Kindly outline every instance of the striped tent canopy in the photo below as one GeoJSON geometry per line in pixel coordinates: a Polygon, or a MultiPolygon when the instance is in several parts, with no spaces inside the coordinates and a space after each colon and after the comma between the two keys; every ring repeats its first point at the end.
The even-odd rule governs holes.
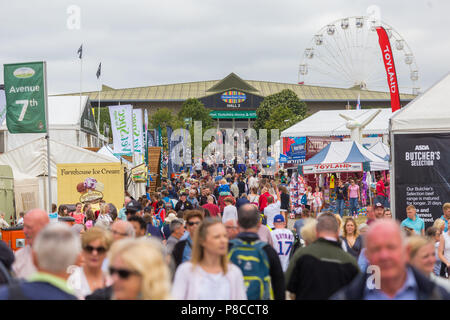
{"type": "Polygon", "coordinates": [[[337,141],[330,143],[312,158],[302,164],[299,165],[299,171],[305,174],[344,172],[379,171],[384,170],[389,170],[389,163],[387,161],[368,150],[360,144],[354,141],[337,141]]]}

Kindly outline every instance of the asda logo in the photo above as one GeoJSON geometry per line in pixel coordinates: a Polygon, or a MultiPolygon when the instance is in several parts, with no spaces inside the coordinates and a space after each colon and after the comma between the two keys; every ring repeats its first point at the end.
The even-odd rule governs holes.
{"type": "Polygon", "coordinates": [[[13,73],[13,74],[16,78],[23,79],[32,77],[35,73],[35,72],[32,68],[28,67],[23,67],[16,69],[13,73]]]}

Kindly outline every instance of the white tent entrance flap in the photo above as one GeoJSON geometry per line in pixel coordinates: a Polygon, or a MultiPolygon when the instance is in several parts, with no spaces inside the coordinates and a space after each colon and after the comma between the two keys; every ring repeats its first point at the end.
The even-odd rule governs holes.
{"type": "Polygon", "coordinates": [[[313,157],[299,166],[302,170],[303,174],[323,173],[344,172],[379,171],[382,170],[389,170],[389,163],[366,149],[359,143],[352,141],[344,141],[342,142],[332,142],[313,157]]]}

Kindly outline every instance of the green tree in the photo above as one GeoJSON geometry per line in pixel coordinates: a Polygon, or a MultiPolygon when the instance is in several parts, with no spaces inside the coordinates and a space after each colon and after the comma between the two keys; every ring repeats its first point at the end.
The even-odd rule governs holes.
{"type": "Polygon", "coordinates": [[[210,110],[207,109],[199,100],[194,98],[190,98],[183,103],[180,112],[178,113],[178,117],[181,121],[186,118],[192,118],[192,121],[202,121],[203,128],[208,128],[212,126],[213,120],[209,114],[210,110]]]}
{"type": "Polygon", "coordinates": [[[278,93],[265,97],[265,98],[256,111],[257,117],[254,128],[257,130],[260,129],[278,129],[283,130],[306,117],[307,107],[305,103],[299,99],[297,95],[292,90],[286,89],[278,93]]]}

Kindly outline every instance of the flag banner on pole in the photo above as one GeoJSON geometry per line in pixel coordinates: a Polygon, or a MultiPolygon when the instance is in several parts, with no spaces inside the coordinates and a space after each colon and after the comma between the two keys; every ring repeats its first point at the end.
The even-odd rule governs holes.
{"type": "Polygon", "coordinates": [[[391,49],[390,41],[385,29],[382,27],[377,27],[376,30],[379,38],[379,42],[387,75],[387,80],[391,98],[391,107],[393,112],[401,108],[400,101],[399,90],[397,78],[394,61],[393,53],[391,49]]]}
{"type": "Polygon", "coordinates": [[[167,129],[168,145],[168,178],[170,179],[172,174],[174,171],[172,157],[172,152],[174,144],[175,141],[172,141],[172,134],[173,130],[170,125],[165,128],[167,129]]]}
{"type": "Polygon", "coordinates": [[[98,67],[98,69],[96,73],[97,80],[98,79],[99,79],[101,75],[101,62],[98,67]]]}
{"type": "Polygon", "coordinates": [[[150,131],[152,130],[147,130],[148,147],[152,147],[156,146],[154,136],[154,132],[150,131]]]}
{"type": "Polygon", "coordinates": [[[5,91],[2,89],[0,89],[0,124],[2,124],[6,116],[6,100],[5,91]]]}
{"type": "Polygon", "coordinates": [[[356,110],[360,110],[361,109],[360,100],[360,94],[358,94],[357,105],[356,106],[356,110]]]}
{"type": "Polygon", "coordinates": [[[161,148],[160,157],[160,170],[159,174],[161,179],[162,179],[163,167],[163,148],[162,137],[161,128],[159,124],[158,126],[158,146],[162,147],[161,148]]]}
{"type": "Polygon", "coordinates": [[[8,130],[12,133],[47,133],[45,109],[46,111],[45,80],[44,62],[33,62],[29,63],[4,64],[4,85],[6,100],[6,122],[8,130]]]}
{"type": "Polygon", "coordinates": [[[134,145],[133,136],[133,109],[132,105],[117,105],[115,106],[108,106],[110,116],[111,120],[111,127],[113,138],[114,149],[114,153],[118,155],[126,155],[131,156],[133,151],[133,143],[134,145]]]}
{"type": "Polygon", "coordinates": [[[77,52],[79,59],[82,59],[82,52],[83,48],[82,50],[82,45],[81,45],[77,52]]]}
{"type": "Polygon", "coordinates": [[[143,126],[142,109],[133,109],[133,129],[134,149],[134,153],[137,153],[142,155],[143,147],[143,134],[142,130],[143,126]]]}

